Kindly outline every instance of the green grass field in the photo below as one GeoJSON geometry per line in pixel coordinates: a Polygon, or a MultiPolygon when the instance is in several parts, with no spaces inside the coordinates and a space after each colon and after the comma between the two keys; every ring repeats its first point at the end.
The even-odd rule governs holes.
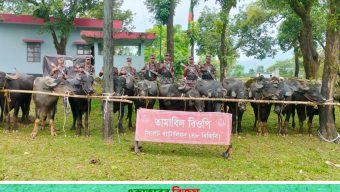
{"type": "MultiPolygon", "coordinates": [[[[98,100],[92,103],[93,110],[90,117],[91,137],[74,137],[74,131],[69,131],[73,115],[68,115],[64,133],[62,126],[64,121],[63,107],[59,104],[56,122],[59,136],[51,137],[48,128],[38,133],[37,139],[32,140],[30,136],[33,127],[32,123],[27,129],[20,125],[18,133],[0,133],[0,180],[70,180],[74,181],[81,180],[159,180],[163,181],[182,180],[205,180],[209,181],[216,180],[295,180],[340,180],[340,169],[333,164],[340,164],[340,148],[338,144],[321,142],[315,135],[318,124],[318,117],[313,122],[313,137],[307,136],[306,125],[304,135],[299,135],[296,130],[289,129],[289,137],[276,136],[277,119],[275,114],[271,113],[269,125],[271,134],[267,137],[258,136],[252,131],[253,119],[252,107],[248,107],[243,120],[244,133],[238,136],[233,136],[232,140],[233,146],[233,153],[231,159],[225,160],[220,156],[224,149],[224,146],[200,145],[165,144],[143,142],[143,153],[137,155],[130,150],[133,143],[134,134],[132,130],[128,130],[126,136],[118,137],[116,128],[113,142],[109,144],[102,141],[101,128],[101,104],[98,100]],[[91,165],[90,160],[98,161],[91,165]]],[[[337,126],[340,127],[340,111],[337,107],[337,126]]],[[[2,129],[4,124],[0,123],[2,129]]]]}

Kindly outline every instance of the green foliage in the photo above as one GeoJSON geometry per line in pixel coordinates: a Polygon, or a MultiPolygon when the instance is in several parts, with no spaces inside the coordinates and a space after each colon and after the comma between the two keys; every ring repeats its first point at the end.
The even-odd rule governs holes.
{"type": "MultiPolygon", "coordinates": [[[[200,55],[211,54],[209,55],[215,56],[219,55],[221,50],[220,51],[221,43],[221,35],[223,22],[220,17],[218,10],[205,7],[202,12],[197,22],[197,26],[199,29],[197,44],[198,47],[197,52],[200,55]]],[[[227,36],[225,40],[227,48],[227,53],[224,55],[227,59],[228,63],[228,67],[232,67],[236,60],[238,56],[237,48],[238,44],[237,39],[232,38],[234,34],[233,35],[232,26],[227,29],[227,36]]]]}
{"type": "Polygon", "coordinates": [[[251,77],[255,77],[256,75],[256,73],[254,69],[252,68],[250,69],[249,70],[249,71],[247,75],[247,76],[251,77]]]}
{"type": "MultiPolygon", "coordinates": [[[[175,73],[178,77],[179,76],[181,75],[183,71],[183,67],[180,66],[181,62],[182,63],[186,64],[188,59],[188,50],[189,40],[188,40],[186,31],[184,31],[180,25],[175,25],[174,28],[174,61],[175,73]]],[[[162,55],[160,55],[159,44],[159,39],[156,40],[153,43],[145,47],[145,61],[149,61],[149,58],[152,53],[159,57],[156,58],[160,58],[158,62],[163,62],[163,57],[165,52],[163,48],[162,53],[162,55]]],[[[156,33],[157,37],[159,38],[160,36],[160,27],[156,25],[152,28],[145,31],[150,32],[156,33]]],[[[163,26],[162,30],[162,47],[166,47],[166,33],[165,26],[163,26]]]]}
{"type": "Polygon", "coordinates": [[[276,17],[276,11],[263,9],[260,2],[254,2],[247,7],[245,11],[240,11],[240,13],[235,16],[235,20],[237,28],[235,28],[239,37],[242,37],[241,49],[245,52],[246,56],[253,56],[257,59],[263,59],[266,57],[272,57],[276,55],[277,49],[275,46],[276,42],[274,35],[275,23],[279,18],[276,17]]]}
{"type": "MultiPolygon", "coordinates": [[[[122,8],[123,0],[113,0],[113,19],[118,20],[122,20],[123,22],[123,31],[132,31],[134,28],[133,23],[132,25],[134,15],[131,10],[122,10],[122,8]]],[[[90,18],[104,19],[103,11],[104,5],[103,0],[100,0],[93,8],[88,11],[81,13],[81,17],[90,18]]]]}
{"type": "MultiPolygon", "coordinates": [[[[294,59],[286,59],[288,60],[276,61],[276,63],[266,69],[267,72],[272,72],[277,69],[279,69],[280,76],[283,77],[292,77],[294,76],[294,72],[295,66],[294,59]]],[[[300,69],[303,69],[303,66],[301,65],[300,69]]]]}
{"type": "MultiPolygon", "coordinates": [[[[156,22],[161,24],[164,25],[167,23],[168,18],[170,14],[170,10],[171,2],[170,0],[145,0],[145,5],[147,6],[148,10],[154,14],[154,18],[156,21],[156,22]]],[[[180,0],[174,0],[176,5],[179,1],[180,0]]]]}
{"type": "Polygon", "coordinates": [[[230,72],[230,76],[233,77],[243,77],[244,75],[244,66],[240,65],[235,65],[230,72]]]}
{"type": "Polygon", "coordinates": [[[264,67],[265,66],[260,65],[258,66],[257,67],[256,72],[259,73],[264,73],[265,72],[264,67]]]}
{"type": "Polygon", "coordinates": [[[22,0],[10,0],[12,1],[4,0],[0,0],[0,11],[7,12],[5,13],[22,14],[32,14],[34,10],[34,6],[31,5],[27,3],[22,2],[22,0]]]}

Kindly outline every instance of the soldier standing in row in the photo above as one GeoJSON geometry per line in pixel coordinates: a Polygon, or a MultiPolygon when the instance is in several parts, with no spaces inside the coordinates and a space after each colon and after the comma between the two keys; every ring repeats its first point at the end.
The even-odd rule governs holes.
{"type": "Polygon", "coordinates": [[[209,55],[206,56],[206,60],[205,64],[204,64],[200,66],[200,70],[202,74],[202,79],[207,80],[214,80],[216,79],[215,72],[216,74],[216,70],[215,68],[211,63],[211,56],[209,55]]]}
{"type": "Polygon", "coordinates": [[[191,55],[189,58],[188,66],[185,66],[184,72],[183,75],[187,85],[190,87],[194,87],[196,85],[197,79],[198,79],[200,70],[199,69],[194,63],[194,59],[191,55]]]}
{"type": "Polygon", "coordinates": [[[126,65],[125,66],[121,68],[120,73],[120,75],[129,76],[135,77],[136,75],[136,70],[133,66],[132,68],[132,60],[129,56],[127,59],[126,65]]]}
{"type": "Polygon", "coordinates": [[[143,74],[145,78],[146,79],[150,81],[155,81],[157,79],[158,73],[157,74],[158,69],[157,65],[155,61],[155,57],[153,53],[150,57],[150,59],[149,63],[146,63],[144,67],[141,70],[141,71],[143,74]]]}
{"type": "Polygon", "coordinates": [[[65,67],[64,58],[62,57],[58,57],[57,60],[57,64],[52,63],[51,65],[52,67],[50,74],[51,77],[55,79],[66,79],[68,78],[67,71],[65,67]]]}
{"type": "Polygon", "coordinates": [[[92,64],[91,60],[91,56],[86,56],[84,64],[82,66],[82,70],[85,72],[89,73],[90,75],[94,75],[95,73],[95,69],[93,65],[92,64]]]}
{"type": "Polygon", "coordinates": [[[172,62],[171,64],[169,53],[166,53],[164,57],[164,63],[160,64],[160,66],[158,72],[162,75],[161,84],[169,84],[173,83],[174,79],[174,67],[172,62]]]}

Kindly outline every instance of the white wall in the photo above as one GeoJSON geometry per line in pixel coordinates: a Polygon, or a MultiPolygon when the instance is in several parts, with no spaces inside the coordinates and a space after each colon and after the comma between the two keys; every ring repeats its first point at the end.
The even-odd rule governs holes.
{"type": "MultiPolygon", "coordinates": [[[[0,22],[0,71],[9,72],[15,72],[14,68],[17,68],[20,72],[24,73],[35,74],[42,74],[42,66],[43,56],[48,55],[56,55],[56,50],[54,46],[52,37],[48,30],[46,33],[40,33],[41,26],[36,25],[14,24],[6,24],[0,22]],[[45,40],[41,45],[41,61],[32,63],[33,62],[27,62],[27,43],[23,42],[24,38],[30,39],[45,40]]],[[[81,40],[80,34],[80,30],[86,30],[86,28],[76,28],[71,34],[69,38],[66,50],[66,54],[70,56],[76,56],[77,46],[72,43],[76,40],[81,40]]],[[[144,64],[144,44],[141,47],[141,56],[132,56],[132,63],[134,67],[138,70],[140,70],[144,64]]],[[[97,75],[103,65],[103,60],[102,55],[98,55],[98,43],[95,43],[95,67],[97,75]]],[[[114,56],[114,65],[120,69],[125,63],[127,56],[114,56]]],[[[131,44],[131,42],[126,42],[126,44],[131,44]]]]}

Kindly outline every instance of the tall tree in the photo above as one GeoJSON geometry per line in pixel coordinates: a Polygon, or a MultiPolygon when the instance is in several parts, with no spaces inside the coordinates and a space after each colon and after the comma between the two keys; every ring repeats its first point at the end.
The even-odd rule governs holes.
{"type": "Polygon", "coordinates": [[[163,25],[167,24],[167,52],[170,54],[172,62],[174,59],[174,46],[173,25],[173,20],[175,8],[179,1],[180,0],[145,0],[145,3],[150,12],[154,13],[154,18],[158,24],[163,25]]]}
{"type": "Polygon", "coordinates": [[[218,76],[223,79],[228,63],[229,70],[235,61],[237,56],[237,50],[243,43],[242,37],[238,38],[236,32],[238,31],[232,29],[234,28],[234,24],[229,24],[229,28],[224,28],[224,22],[221,18],[220,12],[218,10],[205,7],[197,21],[197,30],[199,31],[197,39],[197,47],[198,45],[197,54],[210,54],[218,57],[220,65],[219,64],[220,73],[218,76]],[[221,40],[222,35],[226,39],[222,41],[221,40]],[[223,34],[224,29],[225,33],[223,34]],[[224,62],[224,64],[221,63],[224,62]]]}
{"type": "Polygon", "coordinates": [[[196,29],[194,21],[194,8],[199,2],[199,0],[190,0],[190,5],[188,19],[188,34],[190,45],[190,55],[194,55],[194,48],[196,37],[195,29],[196,31],[196,29]]]}
{"type": "Polygon", "coordinates": [[[285,51],[285,52],[290,50],[293,48],[294,55],[295,67],[294,76],[297,77],[299,76],[299,68],[300,64],[299,59],[300,54],[299,43],[300,30],[302,23],[301,25],[301,20],[291,13],[291,14],[288,13],[285,20],[283,21],[279,27],[278,42],[281,48],[281,50],[285,51]]]}
{"type": "Polygon", "coordinates": [[[319,56],[313,44],[313,32],[312,28],[313,28],[311,13],[312,6],[318,1],[314,0],[289,0],[288,2],[291,8],[300,18],[303,24],[300,32],[299,39],[300,48],[303,56],[303,61],[307,79],[316,79],[319,66],[320,62],[319,61],[319,56]]]}
{"type": "Polygon", "coordinates": [[[34,0],[18,0],[12,3],[17,3],[18,6],[28,3],[29,6],[33,6],[33,16],[43,19],[45,23],[44,25],[45,29],[49,30],[52,36],[54,45],[58,54],[66,55],[66,47],[70,33],[71,33],[74,26],[74,20],[78,14],[86,11],[94,7],[98,0],[71,0],[67,1],[59,0],[44,0],[40,1],[34,0]],[[53,19],[50,19],[52,15],[53,19]]]}
{"type": "MultiPolygon", "coordinates": [[[[104,54],[103,57],[104,63],[104,67],[103,72],[104,70],[103,81],[103,93],[109,94],[112,93],[113,89],[113,55],[112,34],[113,30],[112,29],[112,9],[113,7],[112,0],[104,0],[104,40],[103,38],[104,43],[103,50],[104,54]]],[[[113,135],[113,126],[112,128],[113,117],[112,113],[113,107],[111,103],[109,102],[105,102],[104,104],[103,117],[103,122],[102,126],[103,134],[103,139],[108,142],[112,141],[113,135]]]]}
{"type": "Polygon", "coordinates": [[[229,19],[229,16],[231,8],[236,7],[237,0],[216,0],[216,2],[218,2],[220,6],[221,10],[219,14],[222,22],[222,25],[220,37],[221,44],[220,45],[220,50],[218,54],[218,55],[220,62],[220,80],[221,82],[226,75],[226,71],[228,63],[227,60],[227,45],[226,39],[227,27],[229,19]]]}
{"type": "MultiPolygon", "coordinates": [[[[321,93],[326,99],[331,100],[333,99],[335,82],[337,77],[337,73],[339,70],[339,53],[340,45],[339,47],[340,35],[340,1],[336,0],[328,0],[329,11],[328,12],[327,30],[326,35],[325,61],[323,72],[321,93]]],[[[336,128],[333,113],[334,106],[320,106],[320,114],[319,127],[320,137],[324,138],[327,140],[333,141],[338,143],[340,142],[340,138],[336,128]]]]}

